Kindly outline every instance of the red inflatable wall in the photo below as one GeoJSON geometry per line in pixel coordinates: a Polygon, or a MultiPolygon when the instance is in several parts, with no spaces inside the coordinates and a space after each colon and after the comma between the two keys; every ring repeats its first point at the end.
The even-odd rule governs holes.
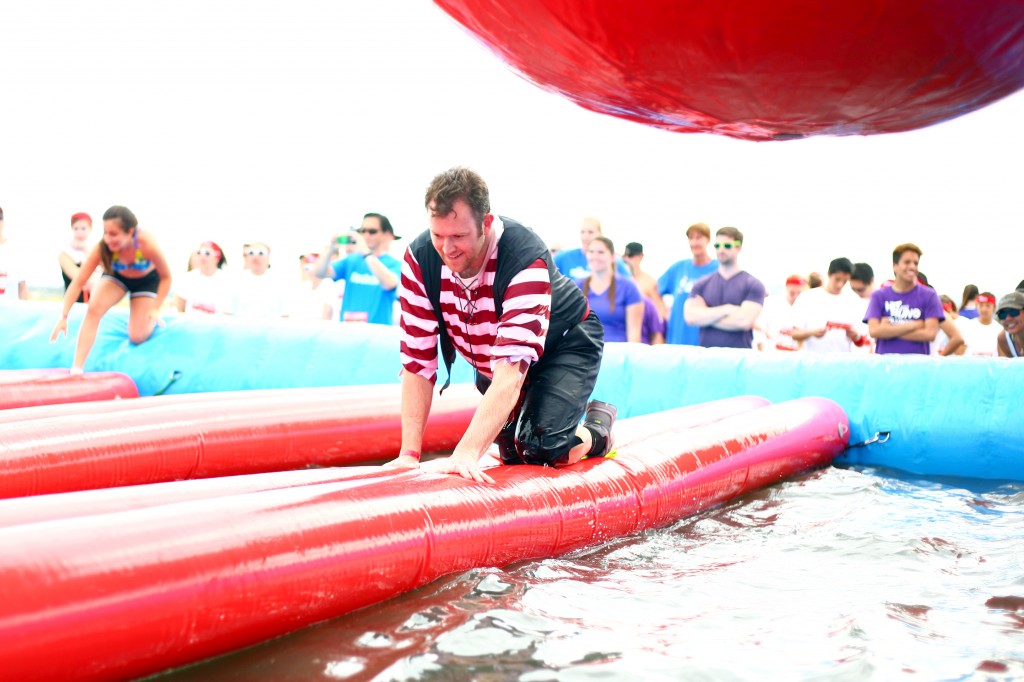
{"type": "Polygon", "coordinates": [[[134,381],[127,375],[115,372],[101,372],[76,375],[71,375],[68,370],[56,369],[0,370],[0,411],[32,406],[90,401],[103,401],[122,398],[137,398],[139,394],[134,381]]]}
{"type": "Polygon", "coordinates": [[[912,130],[956,117],[990,104],[1024,86],[1024,2],[1020,0],[765,0],[517,0],[434,0],[441,7],[523,77],[586,108],[676,132],[709,132],[749,140],[791,139],[811,135],[861,135],[912,130]]]}
{"type": "Polygon", "coordinates": [[[827,463],[845,447],[848,429],[845,413],[830,400],[807,398],[748,411],[705,426],[687,428],[685,419],[673,418],[676,428],[620,447],[616,459],[589,460],[562,470],[524,466],[493,468],[494,485],[484,485],[447,475],[410,471],[250,493],[0,529],[0,581],[6,596],[0,604],[0,671],[17,680],[108,680],[145,675],[252,644],[388,598],[452,572],[559,554],[613,537],[663,525],[794,473],[827,463]]]}
{"type": "MultiPolygon", "coordinates": [[[[401,446],[400,407],[400,384],[327,389],[266,391],[153,397],[94,406],[53,406],[40,409],[44,415],[34,418],[35,408],[15,411],[23,418],[6,423],[0,431],[0,498],[74,491],[166,481],[367,462],[396,456],[401,446]]],[[[451,450],[464,432],[480,399],[472,386],[456,386],[435,400],[425,434],[424,451],[451,450]]]]}
{"type": "MultiPolygon", "coordinates": [[[[51,520],[123,511],[229,495],[347,480],[353,477],[352,468],[327,468],[252,474],[139,485],[9,499],[0,499],[0,527],[51,520]]],[[[698,406],[622,420],[616,425],[616,438],[622,446],[679,426],[672,421],[677,414],[685,425],[699,426],[736,414],[768,405],[769,401],[759,397],[746,396],[707,402],[698,406]]],[[[362,479],[389,475],[393,472],[376,467],[362,469],[359,474],[362,479]]]]}

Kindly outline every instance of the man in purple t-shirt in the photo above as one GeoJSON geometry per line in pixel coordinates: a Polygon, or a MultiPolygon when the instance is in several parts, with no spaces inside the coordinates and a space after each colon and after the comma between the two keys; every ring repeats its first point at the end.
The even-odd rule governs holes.
{"type": "Polygon", "coordinates": [[[945,318],[939,297],[934,290],[918,283],[918,267],[922,250],[910,242],[896,247],[893,252],[893,270],[895,279],[892,286],[880,288],[872,293],[864,320],[868,325],[869,335],[877,340],[876,353],[881,354],[916,354],[929,355],[930,343],[936,336],[940,322],[945,318]]]}
{"type": "Polygon", "coordinates": [[[700,328],[700,346],[705,347],[726,347],[751,349],[753,342],[752,329],[762,309],[766,293],[763,283],[739,267],[738,256],[743,244],[743,234],[735,227],[723,227],[716,232],[714,245],[719,270],[696,281],[684,306],[684,316],[687,324],[700,328]]]}

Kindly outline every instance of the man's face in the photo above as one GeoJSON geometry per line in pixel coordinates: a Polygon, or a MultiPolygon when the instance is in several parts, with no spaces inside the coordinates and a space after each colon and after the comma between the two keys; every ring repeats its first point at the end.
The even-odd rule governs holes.
{"type": "Polygon", "coordinates": [[[430,215],[429,226],[432,243],[445,265],[462,277],[472,277],[479,273],[483,266],[486,257],[487,238],[490,233],[492,216],[485,216],[482,226],[478,224],[468,204],[461,198],[453,203],[453,211],[444,216],[430,215]]]}
{"type": "Polygon", "coordinates": [[[849,283],[852,290],[861,298],[869,298],[871,294],[870,288],[870,284],[862,281],[851,278],[849,283]]]}
{"type": "Polygon", "coordinates": [[[582,221],[580,228],[580,238],[582,250],[583,250],[585,254],[589,246],[594,237],[598,236],[602,233],[599,227],[594,221],[587,219],[582,221]]]}
{"type": "Polygon", "coordinates": [[[359,232],[362,236],[365,243],[368,249],[373,250],[380,246],[385,239],[390,238],[390,233],[385,233],[382,229],[380,219],[374,215],[363,219],[359,232]]]}
{"type": "Polygon", "coordinates": [[[789,304],[792,305],[804,289],[804,285],[794,284],[786,284],[786,297],[789,304]]]}
{"type": "Polygon", "coordinates": [[[735,241],[732,237],[721,234],[716,234],[715,239],[715,249],[718,262],[722,265],[733,265],[737,260],[738,254],[742,247],[740,242],[735,241]]]}
{"type": "Polygon", "coordinates": [[[260,243],[253,243],[246,247],[243,252],[245,263],[245,268],[249,270],[256,275],[262,275],[266,273],[269,268],[270,249],[266,244],[260,243]]]}
{"type": "Polygon", "coordinates": [[[904,288],[913,286],[917,281],[919,257],[914,251],[905,251],[900,257],[897,263],[894,264],[893,269],[895,279],[902,284],[904,288]]]}
{"type": "Polygon", "coordinates": [[[710,239],[694,229],[688,237],[689,246],[694,257],[701,257],[707,255],[707,249],[710,239]]]}
{"type": "Polygon", "coordinates": [[[834,295],[838,295],[850,280],[850,274],[839,271],[828,276],[828,283],[826,287],[828,292],[834,295]]]}
{"type": "Polygon", "coordinates": [[[977,304],[977,308],[979,320],[984,324],[990,324],[995,314],[995,303],[983,302],[979,301],[977,304]]]}

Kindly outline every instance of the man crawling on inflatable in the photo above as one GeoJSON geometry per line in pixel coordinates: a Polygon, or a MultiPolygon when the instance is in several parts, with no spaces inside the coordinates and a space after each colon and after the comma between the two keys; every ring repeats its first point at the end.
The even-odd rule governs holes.
{"type": "Polygon", "coordinates": [[[530,228],[490,212],[489,190],[481,176],[466,168],[456,167],[434,177],[425,194],[430,228],[411,242],[404,256],[401,281],[402,451],[388,466],[414,468],[419,464],[423,432],[431,407],[438,366],[438,342],[449,377],[456,350],[475,368],[482,399],[465,434],[449,457],[432,463],[432,470],[456,474],[475,481],[494,483],[478,463],[491,443],[497,443],[503,464],[571,465],[585,457],[603,457],[612,449],[616,407],[599,401],[587,401],[595,386],[603,349],[603,328],[579,288],[553,266],[547,246],[530,228]]]}

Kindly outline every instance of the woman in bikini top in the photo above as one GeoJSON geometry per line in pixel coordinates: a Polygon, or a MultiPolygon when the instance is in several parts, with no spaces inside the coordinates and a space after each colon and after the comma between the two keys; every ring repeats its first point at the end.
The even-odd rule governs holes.
{"type": "Polygon", "coordinates": [[[81,373],[96,336],[97,327],[104,314],[127,294],[131,298],[128,325],[129,340],[136,345],[149,339],[159,321],[158,313],[170,290],[171,274],[165,256],[150,233],[139,231],[137,217],[124,206],[112,206],[103,215],[103,238],[86,257],[78,273],[68,287],[65,295],[63,313],[51,336],[51,341],[55,341],[62,333],[66,335],[68,314],[80,293],[89,273],[101,266],[104,274],[94,288],[80,327],[71,373],[81,373]]]}

